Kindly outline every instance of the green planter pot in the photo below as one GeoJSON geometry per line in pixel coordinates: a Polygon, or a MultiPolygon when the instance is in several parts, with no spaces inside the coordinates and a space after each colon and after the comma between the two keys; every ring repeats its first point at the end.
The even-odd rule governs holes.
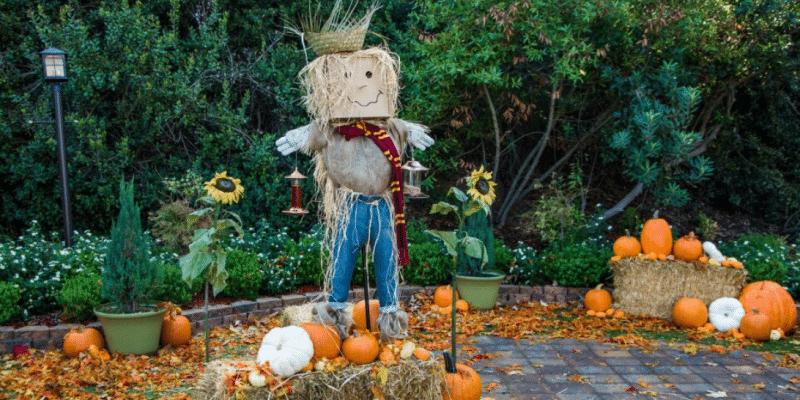
{"type": "Polygon", "coordinates": [[[162,323],[166,309],[158,309],[153,305],[142,306],[148,311],[127,314],[110,312],[113,307],[110,303],[96,307],[94,311],[102,325],[105,338],[110,351],[125,354],[132,354],[139,355],[156,353],[159,348],[162,323]]]}
{"type": "Polygon", "coordinates": [[[484,310],[494,308],[496,303],[500,285],[505,275],[499,272],[486,271],[482,276],[470,276],[456,275],[456,288],[460,296],[472,307],[484,310]]]}

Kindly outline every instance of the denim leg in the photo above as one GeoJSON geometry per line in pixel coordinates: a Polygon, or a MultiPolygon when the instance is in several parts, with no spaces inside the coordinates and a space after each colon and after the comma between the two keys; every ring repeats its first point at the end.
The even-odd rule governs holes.
{"type": "Polygon", "coordinates": [[[395,258],[393,242],[394,228],[392,224],[390,211],[386,202],[382,201],[378,206],[371,207],[370,212],[372,218],[370,226],[370,239],[374,254],[374,264],[377,289],[381,313],[391,313],[398,311],[397,302],[397,287],[398,283],[395,277],[395,258]]]}
{"type": "Polygon", "coordinates": [[[333,309],[344,309],[348,298],[351,281],[360,248],[366,241],[367,232],[369,221],[369,210],[366,204],[356,201],[349,210],[349,222],[343,230],[337,233],[332,258],[332,265],[331,290],[328,301],[333,309]]]}

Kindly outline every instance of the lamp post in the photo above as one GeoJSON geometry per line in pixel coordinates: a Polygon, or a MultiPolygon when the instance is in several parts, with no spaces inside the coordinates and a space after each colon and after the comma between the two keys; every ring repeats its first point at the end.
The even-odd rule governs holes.
{"type": "Polygon", "coordinates": [[[65,244],[68,248],[72,246],[72,220],[70,200],[68,184],[68,174],[66,158],[66,145],[64,135],[64,122],[62,110],[61,83],[67,81],[66,66],[66,53],[58,49],[52,47],[40,52],[42,59],[44,70],[44,80],[53,84],[55,118],[54,122],[56,130],[58,151],[58,157],[61,199],[64,222],[65,244]]]}

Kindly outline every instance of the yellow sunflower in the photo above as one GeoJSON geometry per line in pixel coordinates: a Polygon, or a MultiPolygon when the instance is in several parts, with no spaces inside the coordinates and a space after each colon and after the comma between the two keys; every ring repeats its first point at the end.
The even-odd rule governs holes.
{"type": "Polygon", "coordinates": [[[485,204],[490,206],[496,198],[495,190],[496,182],[492,181],[492,172],[484,171],[483,165],[477,170],[472,171],[467,184],[470,189],[466,193],[485,204]]]}
{"type": "Polygon", "coordinates": [[[222,173],[217,173],[213,179],[205,183],[205,188],[209,196],[211,196],[221,203],[225,204],[229,204],[238,202],[242,196],[245,188],[240,183],[240,179],[235,179],[231,177],[227,176],[227,172],[223,171],[222,173]]]}

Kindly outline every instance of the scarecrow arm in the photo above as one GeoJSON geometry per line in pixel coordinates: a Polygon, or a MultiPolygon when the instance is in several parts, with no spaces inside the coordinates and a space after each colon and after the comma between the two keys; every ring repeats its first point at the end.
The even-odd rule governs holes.
{"type": "Polygon", "coordinates": [[[277,150],[283,155],[285,156],[299,150],[303,149],[309,138],[311,131],[311,124],[306,125],[289,131],[275,142],[277,150]]]}
{"type": "Polygon", "coordinates": [[[434,139],[428,135],[429,128],[423,125],[404,121],[408,130],[408,139],[409,143],[420,150],[424,150],[428,147],[434,143],[434,139]]]}

